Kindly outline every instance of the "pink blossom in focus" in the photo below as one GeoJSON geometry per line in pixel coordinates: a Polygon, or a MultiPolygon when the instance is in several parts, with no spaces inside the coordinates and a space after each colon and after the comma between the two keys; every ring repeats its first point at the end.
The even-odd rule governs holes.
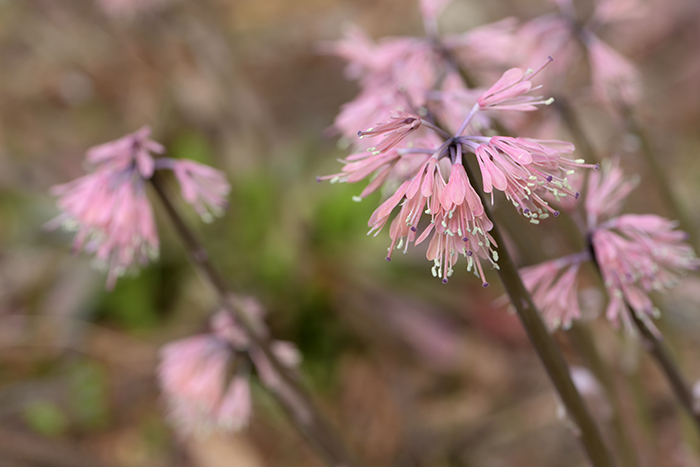
{"type": "Polygon", "coordinates": [[[383,153],[397,145],[405,138],[420,127],[422,121],[419,117],[403,112],[398,111],[395,115],[392,115],[389,121],[378,124],[374,127],[364,131],[360,130],[357,134],[360,138],[383,135],[383,138],[377,146],[369,149],[372,153],[383,153]]]}
{"type": "Polygon", "coordinates": [[[406,251],[411,243],[417,245],[429,239],[426,258],[434,263],[432,274],[447,283],[460,257],[465,257],[467,268],[481,279],[484,286],[488,286],[482,262],[498,268],[496,246],[489,232],[494,226],[487,217],[481,200],[469,181],[463,161],[465,157],[477,157],[485,192],[493,194],[494,189],[504,192],[516,207],[534,223],[558,213],[543,198],[547,193],[557,198],[579,196],[571,190],[567,177],[573,174],[575,168],[593,168],[579,160],[571,160],[565,156],[573,152],[573,144],[554,140],[541,140],[483,135],[481,125],[490,121],[483,114],[487,109],[500,107],[515,110],[529,110],[536,102],[522,95],[532,89],[530,79],[536,72],[511,71],[481,97],[481,105],[475,103],[459,116],[459,107],[446,107],[456,121],[461,120],[453,137],[430,122],[415,115],[400,111],[388,122],[377,125],[374,129],[357,132],[360,137],[385,135],[377,147],[346,157],[341,173],[318,178],[338,182],[354,183],[367,178],[372,179],[357,200],[361,199],[383,186],[391,186],[391,192],[369,219],[370,234],[377,235],[388,223],[391,242],[385,259],[390,260],[394,249],[406,251]],[[419,127],[423,128],[420,137],[413,135],[419,127]],[[421,227],[421,219],[427,219],[428,225],[421,227]],[[397,208],[399,213],[389,222],[397,208]]]}
{"type": "Polygon", "coordinates": [[[540,104],[549,105],[554,100],[551,98],[545,99],[541,96],[526,96],[525,94],[540,87],[532,87],[532,80],[546,65],[552,61],[551,56],[547,61],[536,70],[529,69],[525,71],[519,68],[512,68],[506,71],[501,78],[478,99],[478,103],[481,109],[492,109],[507,110],[530,111],[537,110],[536,105],[540,104]]]}
{"type": "Polygon", "coordinates": [[[575,173],[575,168],[593,168],[597,166],[584,164],[582,159],[570,160],[562,155],[573,153],[575,147],[571,143],[554,140],[537,140],[526,138],[516,138],[496,136],[477,146],[475,152],[481,170],[485,193],[492,193],[494,188],[504,192],[506,196],[532,223],[537,224],[551,215],[558,216],[559,212],[551,207],[545,199],[545,194],[550,194],[558,200],[565,197],[578,198],[578,194],[569,183],[568,177],[575,173]]]}
{"type": "Polygon", "coordinates": [[[230,186],[223,172],[190,160],[178,160],[173,163],[173,171],[180,185],[183,199],[195,208],[205,222],[211,222],[214,216],[221,216],[227,205],[226,197],[230,191],[230,186]]]}

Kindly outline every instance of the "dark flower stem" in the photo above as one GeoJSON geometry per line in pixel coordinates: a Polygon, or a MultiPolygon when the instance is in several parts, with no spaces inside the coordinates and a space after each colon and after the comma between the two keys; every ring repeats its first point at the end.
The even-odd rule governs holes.
{"type": "MultiPolygon", "coordinates": [[[[669,348],[664,341],[662,336],[658,335],[651,330],[643,320],[639,318],[633,309],[626,303],[627,308],[642,338],[643,345],[646,349],[656,361],[668,380],[671,387],[679,402],[687,411],[700,433],[700,412],[694,408],[694,399],[689,385],[676,364],[669,348]]],[[[602,273],[595,255],[595,250],[593,244],[589,242],[592,260],[602,279],[602,273]]]]}
{"type": "MultiPolygon", "coordinates": [[[[569,415],[577,426],[580,439],[593,466],[598,467],[612,467],[614,462],[602,440],[600,433],[573,382],[567,365],[553,338],[549,333],[523,284],[516,267],[505,246],[504,240],[496,224],[490,232],[498,246],[499,260],[499,276],[522,323],[532,344],[536,351],[569,415]]],[[[476,178],[469,164],[464,165],[472,185],[478,192],[488,217],[493,219],[488,201],[477,183],[476,178]]]]}
{"type": "Polygon", "coordinates": [[[250,318],[245,301],[232,292],[224,278],[212,264],[206,251],[195,235],[185,222],[171,202],[161,175],[157,174],[150,180],[177,232],[183,242],[191,260],[216,291],[224,307],[239,320],[254,345],[263,352],[274,369],[282,379],[286,391],[271,391],[288,415],[294,425],[326,461],[329,466],[334,467],[340,466],[351,467],[360,465],[352,456],[336,430],[317,408],[311,397],[290,369],[281,364],[272,351],[267,337],[261,334],[250,318]]]}
{"type": "Polygon", "coordinates": [[[670,350],[663,339],[656,336],[642,320],[637,317],[633,310],[630,310],[633,320],[642,337],[644,346],[657,362],[657,363],[666,376],[672,389],[681,405],[684,407],[692,419],[699,433],[700,431],[700,414],[694,407],[695,404],[691,389],[675,362],[670,350]]]}

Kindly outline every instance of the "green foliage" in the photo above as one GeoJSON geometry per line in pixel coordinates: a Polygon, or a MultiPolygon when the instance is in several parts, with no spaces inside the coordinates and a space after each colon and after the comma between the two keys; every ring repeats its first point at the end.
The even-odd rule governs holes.
{"type": "Polygon", "coordinates": [[[103,294],[98,307],[98,317],[111,321],[127,329],[134,330],[142,330],[155,328],[159,320],[159,309],[156,291],[160,290],[161,281],[159,268],[155,265],[144,269],[135,277],[123,277],[119,279],[113,292],[103,294]]]}
{"type": "Polygon", "coordinates": [[[27,425],[37,432],[47,436],[55,437],[64,433],[68,426],[68,420],[65,414],[58,406],[51,402],[44,400],[38,400],[25,407],[22,415],[27,425]]]}
{"type": "Polygon", "coordinates": [[[179,134],[168,148],[170,157],[181,159],[189,159],[204,164],[211,165],[214,159],[212,149],[204,135],[195,131],[188,131],[179,134]]]}
{"type": "Polygon", "coordinates": [[[69,370],[69,406],[77,424],[82,427],[90,430],[99,429],[107,426],[109,419],[109,411],[107,393],[107,375],[103,367],[90,361],[82,361],[73,365],[69,370]]]}

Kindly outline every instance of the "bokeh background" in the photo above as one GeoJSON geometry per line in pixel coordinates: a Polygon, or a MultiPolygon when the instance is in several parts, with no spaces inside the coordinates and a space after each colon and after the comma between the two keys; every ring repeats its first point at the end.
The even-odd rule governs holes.
{"type": "MultiPolygon", "coordinates": [[[[315,176],[337,172],[346,152],[327,131],[341,104],[355,97],[357,86],[345,79],[340,59],[319,53],[319,41],[339,39],[345,26],[358,23],[373,37],[424,34],[417,3],[397,0],[172,0],[0,0],[0,466],[240,467],[324,465],[260,386],[254,392],[254,420],[247,432],[182,439],[169,427],[154,375],[158,348],[166,342],[202,331],[217,302],[210,288],[190,267],[183,249],[154,198],[162,246],[160,259],[136,276],[121,279],[113,292],[104,291],[105,276],[91,268],[89,256],[70,254],[70,234],[43,228],[58,213],[48,189],[82,175],[85,150],[148,125],[172,157],[190,158],[225,170],[232,184],[229,213],[212,224],[202,225],[191,210],[183,210],[236,290],[258,298],[265,304],[274,336],[295,342],[302,352],[305,382],[352,445],[371,466],[580,466],[587,464],[567,423],[558,416],[555,395],[517,319],[507,312],[497,278],[490,270],[490,289],[459,268],[447,286],[432,278],[423,245],[386,263],[387,234],[365,237],[367,221],[380,196],[353,203],[362,186],[316,183],[315,176]]],[[[700,5],[692,0],[649,0],[643,17],[600,32],[603,37],[641,67],[644,97],[635,110],[683,208],[697,228],[700,167],[700,5]]],[[[595,344],[615,376],[624,419],[641,466],[700,466],[699,445],[666,384],[637,341],[595,318],[606,300],[591,281],[584,294],[595,344]]],[[[627,171],[642,177],[626,211],[670,216],[652,172],[639,153],[640,139],[627,131],[620,116],[589,102],[585,83],[570,95],[582,125],[599,155],[619,154],[627,171]]],[[[660,323],[691,381],[700,377],[699,281],[691,275],[680,289],[663,298],[665,317],[660,323]]],[[[440,22],[444,31],[459,32],[512,15],[524,21],[553,10],[548,1],[455,0],[440,22]]],[[[521,266],[572,251],[553,219],[535,228],[519,222],[508,204],[497,199],[497,211],[515,225],[521,266]]],[[[584,365],[565,332],[556,335],[572,365],[584,365]]],[[[587,1],[576,3],[585,13],[593,7],[587,1]]],[[[595,412],[607,402],[591,401],[595,412]]],[[[586,63],[576,73],[587,76],[586,63]]]]}

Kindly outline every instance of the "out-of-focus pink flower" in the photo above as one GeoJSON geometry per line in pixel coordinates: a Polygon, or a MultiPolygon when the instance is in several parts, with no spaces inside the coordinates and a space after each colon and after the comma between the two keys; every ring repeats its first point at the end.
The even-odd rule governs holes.
{"type": "MultiPolygon", "coordinates": [[[[220,311],[211,317],[211,333],[198,335],[168,344],[161,349],[158,374],[161,387],[167,401],[173,419],[182,433],[187,434],[213,430],[224,430],[235,431],[246,427],[251,417],[252,409],[249,378],[251,365],[255,367],[261,382],[273,391],[279,394],[301,411],[302,404],[296,401],[294,392],[288,388],[262,350],[254,345],[241,324],[228,311],[220,311]]],[[[293,368],[299,365],[302,357],[293,343],[273,340],[270,344],[272,352],[281,364],[288,368],[293,368]]],[[[262,337],[267,335],[263,320],[263,310],[255,299],[242,299],[241,305],[262,337]]]]}
{"type": "Polygon", "coordinates": [[[598,0],[592,20],[596,24],[608,24],[619,21],[625,20],[636,19],[642,17],[648,13],[648,5],[643,4],[638,0],[598,0]]]}
{"type": "Polygon", "coordinates": [[[686,270],[698,270],[700,263],[691,246],[686,243],[687,236],[684,232],[675,230],[677,223],[655,215],[634,215],[628,214],[609,220],[592,232],[591,241],[605,284],[611,298],[606,313],[607,318],[616,324],[621,320],[626,326],[631,327],[631,322],[627,310],[628,305],[639,318],[647,320],[658,313],[648,295],[651,291],[663,291],[678,284],[681,276],[686,270]]]}
{"type": "Polygon", "coordinates": [[[151,130],[149,126],[145,126],[137,131],[116,140],[93,147],[87,151],[86,160],[94,166],[108,168],[114,172],[131,170],[135,164],[141,178],[148,179],[154,174],[154,161],[150,153],[162,154],[166,149],[160,144],[150,139],[151,130]]]}
{"type": "Polygon", "coordinates": [[[576,18],[575,11],[570,1],[556,1],[562,12],[535,19],[525,24],[519,33],[520,41],[520,56],[525,57],[526,63],[543,58],[545,54],[553,56],[557,59],[551,77],[559,77],[563,82],[572,66],[581,56],[582,43],[589,60],[594,96],[603,103],[617,105],[634,103],[641,96],[641,74],[631,62],[598,38],[594,33],[604,23],[639,17],[644,11],[635,0],[604,0],[599,2],[590,20],[584,24],[576,18]]]}
{"type": "Polygon", "coordinates": [[[463,62],[472,65],[470,68],[480,69],[501,68],[513,63],[514,52],[516,48],[516,29],[518,21],[515,17],[508,17],[493,23],[475,27],[464,33],[455,35],[446,35],[442,40],[443,44],[450,50],[463,62]]]}
{"type": "Polygon", "coordinates": [[[591,67],[591,73],[594,95],[603,102],[615,104],[628,104],[636,102],[641,94],[641,75],[638,69],[626,58],[595,36],[589,35],[586,40],[589,59],[591,67]]]}
{"type": "Polygon", "coordinates": [[[251,404],[249,384],[246,376],[235,376],[229,384],[226,380],[227,371],[234,355],[232,350],[226,341],[214,335],[206,334],[191,337],[168,344],[161,349],[158,372],[161,388],[168,403],[172,418],[182,432],[187,434],[220,429],[238,430],[248,425],[251,412],[251,404]]]}
{"type": "Polygon", "coordinates": [[[568,329],[571,325],[572,321],[581,317],[581,311],[578,298],[578,287],[577,274],[581,263],[590,259],[588,252],[583,252],[521,269],[521,277],[525,286],[532,295],[533,300],[550,329],[554,330],[558,328],[568,329]]]}
{"type": "Polygon", "coordinates": [[[525,94],[533,90],[539,89],[541,86],[533,88],[531,80],[548,64],[553,60],[550,56],[547,61],[536,70],[529,69],[524,71],[519,68],[512,68],[506,71],[501,78],[478,99],[478,103],[481,109],[492,109],[507,110],[530,111],[537,110],[536,104],[550,105],[553,101],[552,98],[545,99],[541,96],[526,96],[525,94]]]}
{"type": "Polygon", "coordinates": [[[173,171],[180,185],[183,199],[194,207],[204,221],[211,222],[214,216],[221,216],[227,206],[226,198],[230,191],[230,186],[223,172],[190,160],[178,160],[173,163],[173,171]]]}
{"type": "Polygon", "coordinates": [[[622,205],[629,194],[638,185],[638,178],[634,178],[626,179],[622,170],[619,166],[619,159],[605,160],[601,170],[590,174],[588,181],[588,193],[586,194],[585,207],[588,219],[588,224],[589,228],[595,228],[598,224],[600,219],[607,219],[620,213],[622,209],[622,205]]]}
{"type": "Polygon", "coordinates": [[[229,190],[229,185],[221,172],[194,162],[160,158],[156,163],[151,153],[162,154],[165,149],[162,145],[150,139],[150,128],[146,126],[139,130],[114,141],[93,147],[87,151],[86,158],[92,172],[71,182],[53,187],[50,192],[58,198],[56,202],[62,213],[48,224],[49,228],[63,227],[76,233],[73,245],[75,251],[85,251],[94,255],[96,266],[108,271],[107,288],[112,290],[118,277],[131,270],[147,264],[158,255],[159,241],[151,206],[146,195],[145,182],[152,177],[155,170],[166,168],[172,169],[181,185],[183,197],[194,206],[205,220],[211,219],[210,213],[219,214],[226,205],[225,197],[229,190]]]}
{"type": "Polygon", "coordinates": [[[89,149],[86,159],[97,168],[94,172],[71,182],[53,187],[52,194],[58,197],[57,204],[63,212],[48,225],[54,228],[59,226],[76,231],[73,249],[94,254],[97,266],[108,270],[107,287],[111,289],[119,276],[136,266],[143,266],[158,255],[159,242],[151,207],[145,192],[144,179],[153,175],[154,163],[148,151],[162,152],[164,147],[148,139],[149,129],[145,127],[137,132],[114,141],[89,149]]]}
{"type": "Polygon", "coordinates": [[[603,172],[591,174],[588,185],[586,205],[590,249],[577,254],[531,267],[522,269],[523,280],[538,306],[551,326],[579,317],[575,278],[579,262],[590,260],[592,251],[596,263],[600,270],[609,298],[606,314],[607,319],[617,326],[621,322],[626,329],[634,331],[631,312],[655,330],[651,318],[658,314],[649,295],[653,291],[663,291],[678,284],[682,275],[689,270],[697,270],[700,266],[700,261],[687,241],[687,234],[676,229],[677,223],[655,215],[619,215],[624,200],[636,184],[623,176],[617,161],[604,164],[603,172]],[[570,268],[557,280],[558,273],[565,267],[570,268]],[[574,314],[565,315],[571,310],[576,310],[574,314]]]}

